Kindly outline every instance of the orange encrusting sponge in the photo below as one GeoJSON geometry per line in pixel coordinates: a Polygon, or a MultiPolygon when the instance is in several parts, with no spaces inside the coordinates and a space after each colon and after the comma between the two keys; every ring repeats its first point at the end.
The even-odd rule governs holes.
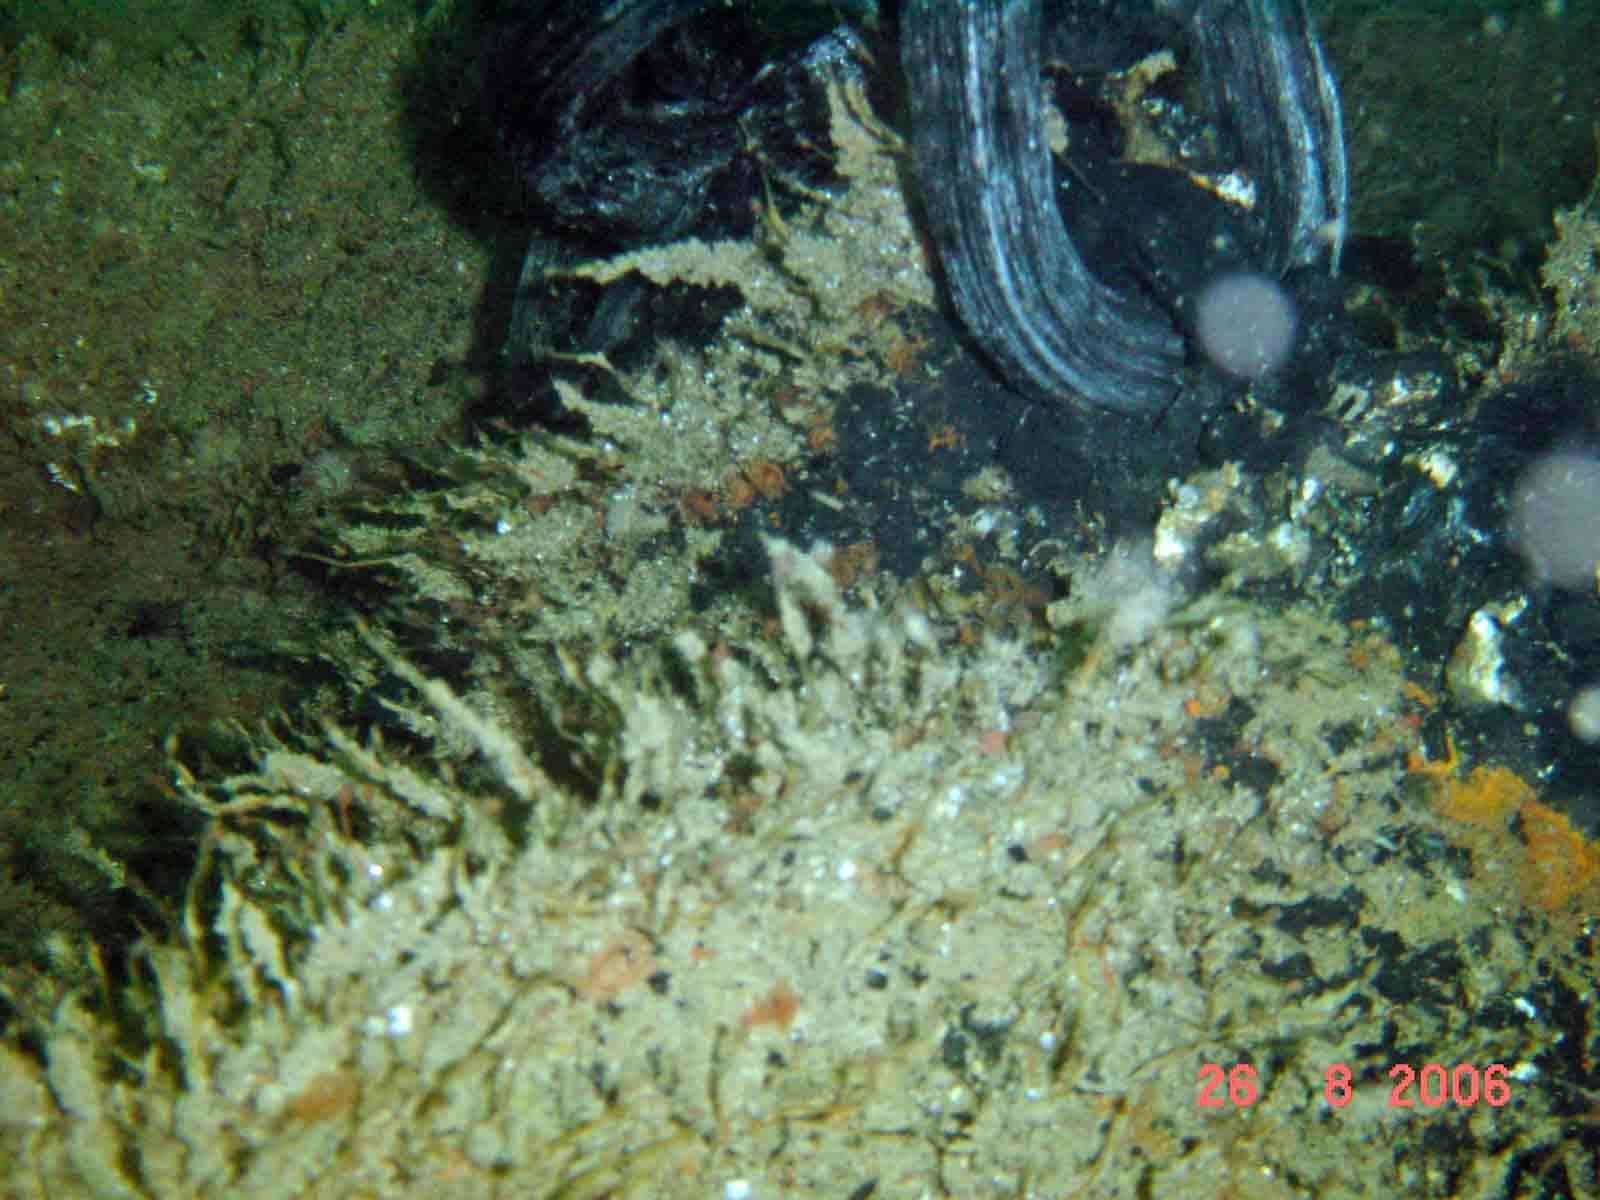
{"type": "Polygon", "coordinates": [[[1446,759],[1437,763],[1412,756],[1411,772],[1428,776],[1433,780],[1433,808],[1448,819],[1496,832],[1506,832],[1511,816],[1516,815],[1523,855],[1519,876],[1524,894],[1531,902],[1550,912],[1559,909],[1600,877],[1600,847],[1583,836],[1565,815],[1538,801],[1533,787],[1508,768],[1477,766],[1465,778],[1456,775],[1458,760],[1453,744],[1446,759]]]}
{"type": "Polygon", "coordinates": [[[1535,801],[1535,794],[1531,786],[1508,768],[1478,766],[1464,779],[1451,776],[1437,778],[1433,806],[1442,815],[1451,819],[1490,829],[1504,829],[1508,818],[1527,803],[1535,801]]]}
{"type": "Polygon", "coordinates": [[[1520,808],[1521,829],[1527,847],[1521,875],[1524,889],[1540,906],[1548,910],[1558,909],[1600,877],[1600,849],[1574,828],[1566,816],[1535,800],[1530,800],[1520,808]]]}

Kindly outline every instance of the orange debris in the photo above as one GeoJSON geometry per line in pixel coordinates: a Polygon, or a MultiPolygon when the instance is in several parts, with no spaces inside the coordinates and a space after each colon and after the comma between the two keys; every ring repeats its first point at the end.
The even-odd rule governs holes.
{"type": "Polygon", "coordinates": [[[1437,707],[1438,703],[1437,697],[1421,685],[1411,680],[1404,680],[1401,686],[1402,695],[1425,708],[1430,709],[1437,707]]]}
{"type": "Polygon", "coordinates": [[[1452,738],[1446,734],[1446,753],[1444,758],[1436,760],[1427,758],[1421,750],[1414,750],[1407,756],[1407,770],[1411,773],[1437,779],[1448,779],[1456,773],[1461,760],[1452,738]]]}
{"type": "Polygon", "coordinates": [[[609,945],[599,951],[590,959],[583,977],[577,984],[578,993],[589,1000],[607,1002],[647,979],[657,968],[652,945],[644,935],[634,930],[627,930],[609,945]]]}
{"type": "Polygon", "coordinates": [[[787,983],[779,982],[764,996],[743,1013],[740,1019],[741,1025],[747,1029],[763,1025],[771,1025],[781,1030],[789,1027],[797,1014],[800,1004],[799,998],[787,983]]]}
{"type": "Polygon", "coordinates": [[[294,1120],[309,1124],[342,1116],[353,1107],[359,1098],[361,1089],[359,1078],[354,1072],[346,1070],[332,1070],[315,1075],[285,1106],[285,1113],[294,1120]]]}

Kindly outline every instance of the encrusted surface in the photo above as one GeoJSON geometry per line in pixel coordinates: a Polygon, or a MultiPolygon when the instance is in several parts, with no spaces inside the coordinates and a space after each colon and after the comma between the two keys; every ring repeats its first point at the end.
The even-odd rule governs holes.
{"type": "MultiPolygon", "coordinates": [[[[1400,789],[1405,705],[1393,655],[1313,615],[1192,607],[1137,647],[1098,650],[1069,672],[1005,639],[954,652],[944,630],[897,604],[863,610],[843,602],[819,559],[771,544],[781,640],[758,656],[687,633],[642,662],[589,661],[576,684],[616,705],[615,781],[551,840],[512,849],[486,815],[527,782],[496,746],[516,734],[469,718],[434,684],[435,716],[497,765],[481,794],[414,772],[383,752],[274,753],[260,774],[192,795],[219,815],[270,802],[311,814],[301,864],[325,905],[304,939],[289,936],[230,882],[217,923],[219,962],[172,948],[150,953],[163,1035],[136,1067],[113,1064],[88,1010],[61,1013],[46,1076],[8,1050],[5,1142],[14,1195],[42,1195],[75,1177],[103,1195],[364,1196],[705,1196],[743,1179],[760,1195],[845,1196],[872,1181],[887,1195],[1111,1196],[1208,1188],[1242,1196],[1496,1195],[1517,1155],[1557,1138],[1536,1056],[1549,1048],[1551,991],[1581,979],[1555,942],[1535,977],[1537,923],[1500,920],[1486,905],[1513,901],[1493,862],[1454,851],[1420,789],[1400,789]],[[346,841],[330,811],[345,793],[452,812],[460,842],[419,859],[346,841]],[[1513,1067],[1509,1106],[1401,1111],[1388,1106],[1390,1062],[1513,1067]],[[1213,1110],[1198,1104],[1205,1063],[1256,1070],[1256,1102],[1213,1110]],[[1355,1070],[1355,1102],[1334,1110],[1324,1104],[1324,1072],[1339,1062],[1355,1070]],[[1442,1130],[1456,1148],[1424,1159],[1416,1150],[1442,1130]]],[[[534,806],[558,804],[544,780],[534,806]]]]}
{"type": "MultiPolygon", "coordinates": [[[[444,452],[409,447],[426,478],[400,492],[354,485],[337,458],[306,468],[306,503],[327,504],[327,540],[300,548],[372,602],[372,629],[319,639],[314,654],[358,697],[370,739],[307,713],[298,736],[259,744],[254,775],[176,779],[208,824],[186,939],[146,944],[116,1002],[87,985],[32,1046],[0,1045],[0,1177],[4,1196],[948,1196],[1526,1197],[1597,1190],[1593,1107],[1593,849],[1510,771],[1420,752],[1437,701],[1400,675],[1399,655],[1372,630],[1231,595],[1232,587],[1297,577],[1325,489],[1282,495],[1235,463],[1176,482],[1155,546],[1164,567],[1183,560],[1220,524],[1223,585],[1194,599],[1127,546],[1097,565],[1077,554],[1097,516],[1058,521],[953,421],[906,398],[951,361],[920,339],[932,284],[903,205],[895,141],[836,91],[834,138],[844,189],[745,245],[666,246],[573,269],[600,278],[631,269],[737,287],[746,302],[709,346],[669,344],[636,371],[574,362],[563,393],[590,436],[531,433],[444,452]],[[910,584],[873,569],[897,533],[809,554],[752,533],[789,528],[783,497],[804,492],[817,510],[861,502],[864,478],[829,469],[854,435],[853,456],[908,494],[933,481],[976,504],[910,507],[945,543],[910,584]],[[1432,1062],[1471,1080],[1504,1063],[1510,1103],[1390,1106],[1391,1068],[1432,1062]],[[868,382],[892,395],[878,424],[837,420],[842,396],[868,382]],[[1330,1107],[1325,1080],[1338,1063],[1353,1069],[1352,1102],[1330,1107]]],[[[1594,262],[1574,216],[1551,259],[1562,319],[1575,318],[1594,262]]],[[[1420,375],[1394,375],[1395,387],[1347,396],[1346,423],[1384,404],[1401,430],[1420,375]]],[[[1310,476],[1366,496],[1377,479],[1335,460],[1310,476]]],[[[339,63],[365,62],[346,38],[339,63]]]]}

